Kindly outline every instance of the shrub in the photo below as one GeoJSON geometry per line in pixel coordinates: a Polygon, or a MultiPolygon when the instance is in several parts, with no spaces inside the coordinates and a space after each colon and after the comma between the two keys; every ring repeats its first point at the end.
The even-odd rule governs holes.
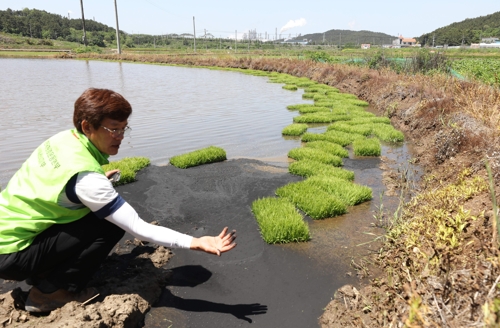
{"type": "Polygon", "coordinates": [[[314,161],[335,166],[343,166],[342,159],[338,156],[334,155],[315,148],[293,148],[288,153],[288,157],[297,160],[301,160],[305,159],[314,161]]]}
{"type": "Polygon", "coordinates": [[[110,171],[116,169],[120,170],[121,177],[119,181],[114,183],[114,185],[121,185],[136,181],[135,177],[137,172],[141,169],[149,165],[150,165],[150,160],[145,157],[127,157],[120,160],[111,162],[108,164],[101,166],[105,172],[110,171]]]}
{"type": "Polygon", "coordinates": [[[301,181],[303,182],[291,183],[279,188],[276,190],[276,194],[279,196],[287,199],[294,204],[301,210],[312,218],[315,219],[322,219],[337,216],[346,213],[347,211],[346,207],[343,202],[336,197],[329,194],[316,187],[301,181]]]}
{"type": "Polygon", "coordinates": [[[289,172],[292,174],[301,176],[305,177],[309,177],[317,175],[322,176],[331,176],[336,177],[350,181],[354,181],[354,172],[337,167],[309,160],[302,160],[296,162],[290,163],[289,168],[289,172]]]}
{"type": "Polygon", "coordinates": [[[372,138],[368,139],[364,139],[364,140],[359,139],[354,141],[353,144],[353,150],[355,155],[358,156],[380,156],[381,152],[381,146],[380,141],[376,138],[372,138]]]}
{"type": "Polygon", "coordinates": [[[312,141],[314,142],[309,142],[305,143],[305,147],[308,148],[312,148],[319,149],[325,152],[338,156],[342,158],[347,158],[349,155],[348,151],[338,144],[326,141],[312,141]]]}
{"type": "Polygon", "coordinates": [[[307,124],[298,124],[294,123],[285,127],[282,131],[283,136],[284,135],[293,136],[299,136],[306,132],[308,127],[307,124]]]}
{"type": "Polygon", "coordinates": [[[212,146],[206,148],[198,150],[184,154],[175,156],[170,159],[170,163],[175,166],[179,168],[186,168],[199,165],[216,162],[223,161],[227,159],[225,151],[221,148],[212,146]]]}
{"type": "Polygon", "coordinates": [[[276,243],[303,242],[310,240],[309,228],[295,208],[293,204],[286,199],[282,198],[264,198],[256,200],[252,204],[252,210],[258,223],[263,240],[270,244],[276,243]]]}

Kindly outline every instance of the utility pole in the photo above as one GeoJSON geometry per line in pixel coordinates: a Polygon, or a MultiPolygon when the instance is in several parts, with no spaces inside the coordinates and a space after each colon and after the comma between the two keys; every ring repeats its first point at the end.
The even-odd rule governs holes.
{"type": "Polygon", "coordinates": [[[435,34],[433,34],[433,39],[432,46],[434,49],[435,43],[435,34]]]}
{"type": "Polygon", "coordinates": [[[117,49],[117,53],[120,54],[121,54],[121,50],[120,39],[119,31],[118,14],[117,5],[116,0],[114,0],[115,9],[116,25],[116,31],[117,49]]]}
{"type": "Polygon", "coordinates": [[[82,17],[83,29],[83,37],[84,45],[87,46],[87,42],[85,26],[84,11],[83,4],[83,0],[80,0],[81,6],[82,17]]]}
{"type": "Polygon", "coordinates": [[[341,36],[341,31],[340,34],[340,38],[339,45],[341,51],[342,49],[341,36]]]}
{"type": "Polygon", "coordinates": [[[235,52],[236,54],[237,44],[237,30],[235,30],[235,52]]]}
{"type": "Polygon", "coordinates": [[[194,34],[193,32],[194,47],[194,51],[196,54],[196,35],[195,22],[195,18],[193,15],[193,30],[194,34]]]}

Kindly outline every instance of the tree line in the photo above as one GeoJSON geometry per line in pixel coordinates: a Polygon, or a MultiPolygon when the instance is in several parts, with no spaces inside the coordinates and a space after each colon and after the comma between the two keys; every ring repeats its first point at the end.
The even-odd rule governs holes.
{"type": "Polygon", "coordinates": [[[463,21],[454,23],[436,30],[432,32],[424,34],[417,39],[423,45],[431,46],[446,45],[452,46],[469,45],[472,43],[480,43],[482,38],[493,37],[500,38],[500,11],[492,14],[471,19],[467,19],[463,21]]]}
{"type": "MultiPolygon", "coordinates": [[[[0,10],[0,31],[27,37],[43,39],[60,40],[83,43],[83,28],[82,19],[73,19],[41,10],[24,8],[23,10],[0,10]]],[[[87,32],[87,40],[90,45],[104,47],[108,43],[115,43],[116,35],[115,29],[104,24],[91,20],[85,20],[85,28],[87,32]]],[[[120,30],[121,34],[126,34],[120,30]]]]}

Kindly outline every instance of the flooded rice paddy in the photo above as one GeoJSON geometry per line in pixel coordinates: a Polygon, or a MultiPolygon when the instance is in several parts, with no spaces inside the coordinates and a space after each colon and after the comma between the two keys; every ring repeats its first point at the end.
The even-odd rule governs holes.
{"type": "MultiPolygon", "coordinates": [[[[225,71],[127,63],[71,60],[0,59],[0,84],[2,88],[0,95],[0,186],[4,187],[12,175],[30,154],[42,141],[61,130],[71,128],[74,101],[88,87],[108,88],[123,94],[132,105],[134,112],[128,123],[133,128],[131,136],[125,139],[118,155],[110,160],[133,156],[148,156],[154,165],[165,165],[172,156],[213,145],[226,149],[228,159],[250,158],[286,168],[288,151],[301,145],[299,138],[281,136],[282,128],[290,124],[298,113],[286,109],[287,104],[312,103],[301,98],[303,91],[289,91],[282,89],[282,84],[268,83],[266,78],[225,71]]],[[[352,260],[377,249],[380,245],[370,242],[383,232],[374,226],[374,215],[381,209],[380,196],[386,192],[382,181],[381,158],[353,158],[352,153],[349,159],[344,159],[344,167],[355,172],[355,182],[373,188],[373,200],[349,209],[349,213],[332,219],[308,221],[312,238],[308,243],[280,245],[272,246],[292,262],[294,255],[310,259],[314,266],[310,268],[307,280],[317,286],[331,286],[331,281],[356,283],[356,272],[350,264],[352,260]]],[[[385,144],[382,148],[382,156],[394,160],[394,166],[407,166],[411,156],[407,145],[392,146],[385,144]]],[[[334,291],[320,287],[316,292],[325,307],[334,291]]],[[[384,208],[390,211],[397,207],[397,198],[384,196],[384,208]]],[[[326,125],[314,124],[308,132],[322,133],[326,125]]],[[[314,308],[310,315],[315,318],[321,314],[321,308],[314,308]]],[[[309,311],[306,304],[304,310],[309,311]]]]}

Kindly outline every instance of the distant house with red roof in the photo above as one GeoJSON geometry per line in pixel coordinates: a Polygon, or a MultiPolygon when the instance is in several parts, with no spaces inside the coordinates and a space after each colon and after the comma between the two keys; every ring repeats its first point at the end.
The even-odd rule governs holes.
{"type": "Polygon", "coordinates": [[[397,39],[393,40],[393,46],[408,47],[416,46],[417,44],[417,42],[415,38],[406,38],[401,35],[397,39]]]}

